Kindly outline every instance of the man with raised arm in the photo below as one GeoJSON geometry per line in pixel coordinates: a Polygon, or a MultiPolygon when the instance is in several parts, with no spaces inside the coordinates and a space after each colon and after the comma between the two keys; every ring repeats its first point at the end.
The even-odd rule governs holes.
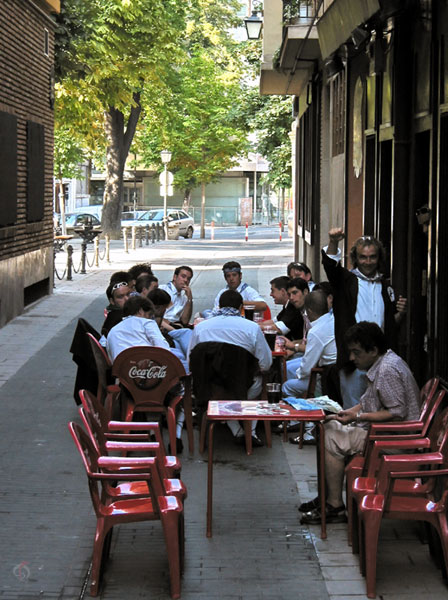
{"type": "Polygon", "coordinates": [[[366,386],[364,374],[350,364],[347,347],[344,341],[344,335],[348,328],[357,322],[364,321],[375,322],[384,332],[390,348],[397,348],[397,327],[406,312],[407,300],[401,296],[396,300],[394,291],[384,274],[386,269],[384,248],[379,240],[371,236],[361,236],[350,249],[350,257],[353,267],[351,271],[341,266],[341,252],[338,246],[340,241],[346,236],[341,228],[334,228],[329,231],[329,245],[322,250],[322,262],[333,291],[333,306],[335,321],[335,335],[338,352],[337,363],[340,368],[341,393],[345,409],[357,404],[366,386]]]}

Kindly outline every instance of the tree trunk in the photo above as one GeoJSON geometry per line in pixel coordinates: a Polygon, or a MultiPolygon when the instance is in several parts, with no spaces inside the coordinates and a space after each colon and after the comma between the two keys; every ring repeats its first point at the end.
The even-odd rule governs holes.
{"type": "Polygon", "coordinates": [[[201,222],[200,237],[201,239],[205,239],[205,183],[201,183],[201,222]]]}
{"type": "Polygon", "coordinates": [[[187,212],[189,212],[190,205],[191,201],[191,189],[188,188],[184,190],[184,195],[183,204],[182,208],[187,212]]]}
{"type": "Polygon", "coordinates": [[[123,201],[123,174],[125,165],[141,111],[140,98],[139,94],[134,94],[135,104],[131,110],[125,131],[124,114],[119,110],[111,106],[105,114],[105,130],[108,143],[106,154],[106,172],[102,219],[102,227],[103,233],[109,233],[112,238],[119,239],[121,235],[121,217],[123,201]]]}

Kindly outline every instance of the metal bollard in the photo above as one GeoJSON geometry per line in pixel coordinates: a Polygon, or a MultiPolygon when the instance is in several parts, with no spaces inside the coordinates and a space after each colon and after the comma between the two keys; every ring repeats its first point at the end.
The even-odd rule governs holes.
{"type": "Polygon", "coordinates": [[[145,227],[145,245],[149,245],[149,226],[148,223],[145,227]]]}
{"type": "Polygon", "coordinates": [[[151,229],[151,243],[154,244],[155,242],[155,226],[156,225],[152,224],[151,229]]]}
{"type": "Polygon", "coordinates": [[[94,263],[96,267],[99,267],[99,239],[97,235],[94,240],[94,263]]]}
{"type": "Polygon", "coordinates": [[[105,257],[107,262],[110,263],[110,238],[109,234],[106,234],[105,237],[105,246],[106,244],[105,253],[105,257]]]}
{"type": "Polygon", "coordinates": [[[124,246],[124,250],[127,254],[129,252],[128,247],[127,231],[127,227],[125,227],[123,228],[124,246]]]}
{"type": "Polygon", "coordinates": [[[141,249],[142,245],[142,226],[139,226],[138,228],[138,232],[139,246],[141,249]]]}
{"type": "Polygon", "coordinates": [[[73,259],[72,257],[73,253],[73,248],[70,244],[67,247],[67,280],[71,281],[72,279],[72,271],[73,259]]]}
{"type": "Polygon", "coordinates": [[[160,227],[159,223],[157,223],[156,228],[157,228],[156,233],[156,237],[158,243],[160,240],[160,227]]]}
{"type": "Polygon", "coordinates": [[[81,244],[81,268],[80,273],[82,274],[86,274],[86,260],[87,244],[84,240],[81,244]]]}
{"type": "Polygon", "coordinates": [[[136,227],[134,226],[132,226],[131,231],[131,249],[134,250],[135,250],[136,246],[136,227]]]}

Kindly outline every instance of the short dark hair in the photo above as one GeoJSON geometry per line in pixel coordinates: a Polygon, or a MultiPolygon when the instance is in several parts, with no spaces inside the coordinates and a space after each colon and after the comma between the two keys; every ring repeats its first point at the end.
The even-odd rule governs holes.
{"type": "Polygon", "coordinates": [[[384,355],[388,348],[388,345],[386,337],[383,331],[376,323],[364,321],[362,321],[350,327],[346,332],[344,338],[346,344],[359,344],[364,351],[368,352],[377,347],[379,354],[384,355]]]}
{"type": "Polygon", "coordinates": [[[303,271],[306,275],[311,274],[311,270],[309,268],[305,263],[299,262],[290,262],[287,267],[287,273],[288,277],[291,277],[291,270],[294,269],[301,271],[303,271]]]}
{"type": "Polygon", "coordinates": [[[356,240],[350,251],[350,259],[352,264],[355,268],[358,266],[357,261],[357,254],[358,248],[363,248],[367,246],[374,246],[377,252],[378,256],[378,268],[380,272],[384,274],[387,267],[386,264],[386,252],[384,247],[381,241],[376,238],[372,236],[362,236],[356,240]]]}
{"type": "Polygon", "coordinates": [[[222,268],[223,272],[225,273],[226,270],[234,270],[239,269],[241,273],[241,266],[238,262],[234,261],[229,261],[225,263],[222,268]]]}
{"type": "Polygon", "coordinates": [[[123,317],[136,315],[139,311],[141,309],[146,312],[151,312],[151,318],[153,318],[155,313],[155,308],[153,303],[148,299],[142,296],[136,295],[130,297],[125,303],[123,307],[123,317]]]}
{"type": "Polygon", "coordinates": [[[317,290],[324,292],[327,296],[330,295],[334,295],[333,293],[333,289],[329,281],[324,281],[319,283],[318,283],[313,287],[313,291],[319,291],[317,290]]]}
{"type": "Polygon", "coordinates": [[[181,270],[186,270],[190,272],[191,273],[191,277],[193,277],[193,269],[192,271],[191,267],[187,266],[183,265],[185,266],[180,266],[176,268],[174,272],[174,276],[180,275],[179,274],[181,270]]]}
{"type": "Polygon", "coordinates": [[[310,310],[319,317],[327,313],[328,309],[327,296],[324,291],[320,290],[314,291],[314,290],[305,296],[305,308],[310,310]]]}
{"type": "Polygon", "coordinates": [[[286,289],[288,290],[293,287],[296,287],[303,292],[303,291],[308,290],[309,292],[309,287],[307,281],[299,277],[295,277],[297,278],[290,279],[288,283],[287,284],[286,289]]]}
{"type": "Polygon", "coordinates": [[[280,276],[275,278],[270,281],[270,284],[279,290],[284,289],[286,290],[288,284],[290,280],[290,278],[286,276],[280,276]]]}
{"type": "Polygon", "coordinates": [[[153,275],[140,275],[137,279],[136,281],[135,288],[138,293],[141,293],[144,288],[149,288],[151,283],[156,282],[158,282],[158,278],[153,275]]]}
{"type": "Polygon", "coordinates": [[[238,309],[243,305],[243,299],[240,293],[234,290],[225,290],[221,295],[219,299],[219,307],[221,308],[228,307],[238,309]]]}
{"type": "Polygon", "coordinates": [[[131,279],[137,280],[142,274],[147,274],[151,275],[153,274],[152,269],[152,267],[150,263],[139,263],[134,265],[130,268],[128,272],[131,279]]]}
{"type": "Polygon", "coordinates": [[[169,294],[164,289],[157,288],[148,293],[147,298],[149,300],[156,306],[167,306],[171,302],[171,298],[169,294]]]}

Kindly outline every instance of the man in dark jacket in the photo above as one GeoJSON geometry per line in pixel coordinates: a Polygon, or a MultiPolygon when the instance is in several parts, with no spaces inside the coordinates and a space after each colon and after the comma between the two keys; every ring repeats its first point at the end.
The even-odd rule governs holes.
{"type": "Polygon", "coordinates": [[[365,376],[350,363],[347,347],[344,341],[344,333],[354,324],[361,321],[375,322],[384,331],[389,348],[396,349],[398,325],[406,312],[407,300],[401,296],[396,300],[394,291],[385,275],[385,251],[380,241],[371,236],[361,236],[351,248],[350,257],[353,267],[351,271],[341,266],[341,252],[338,247],[339,242],[346,236],[341,228],[334,228],[329,231],[329,245],[322,250],[322,262],[333,291],[333,307],[335,319],[335,335],[338,353],[337,363],[340,368],[341,393],[344,401],[344,409],[357,404],[366,387],[365,376]]]}

